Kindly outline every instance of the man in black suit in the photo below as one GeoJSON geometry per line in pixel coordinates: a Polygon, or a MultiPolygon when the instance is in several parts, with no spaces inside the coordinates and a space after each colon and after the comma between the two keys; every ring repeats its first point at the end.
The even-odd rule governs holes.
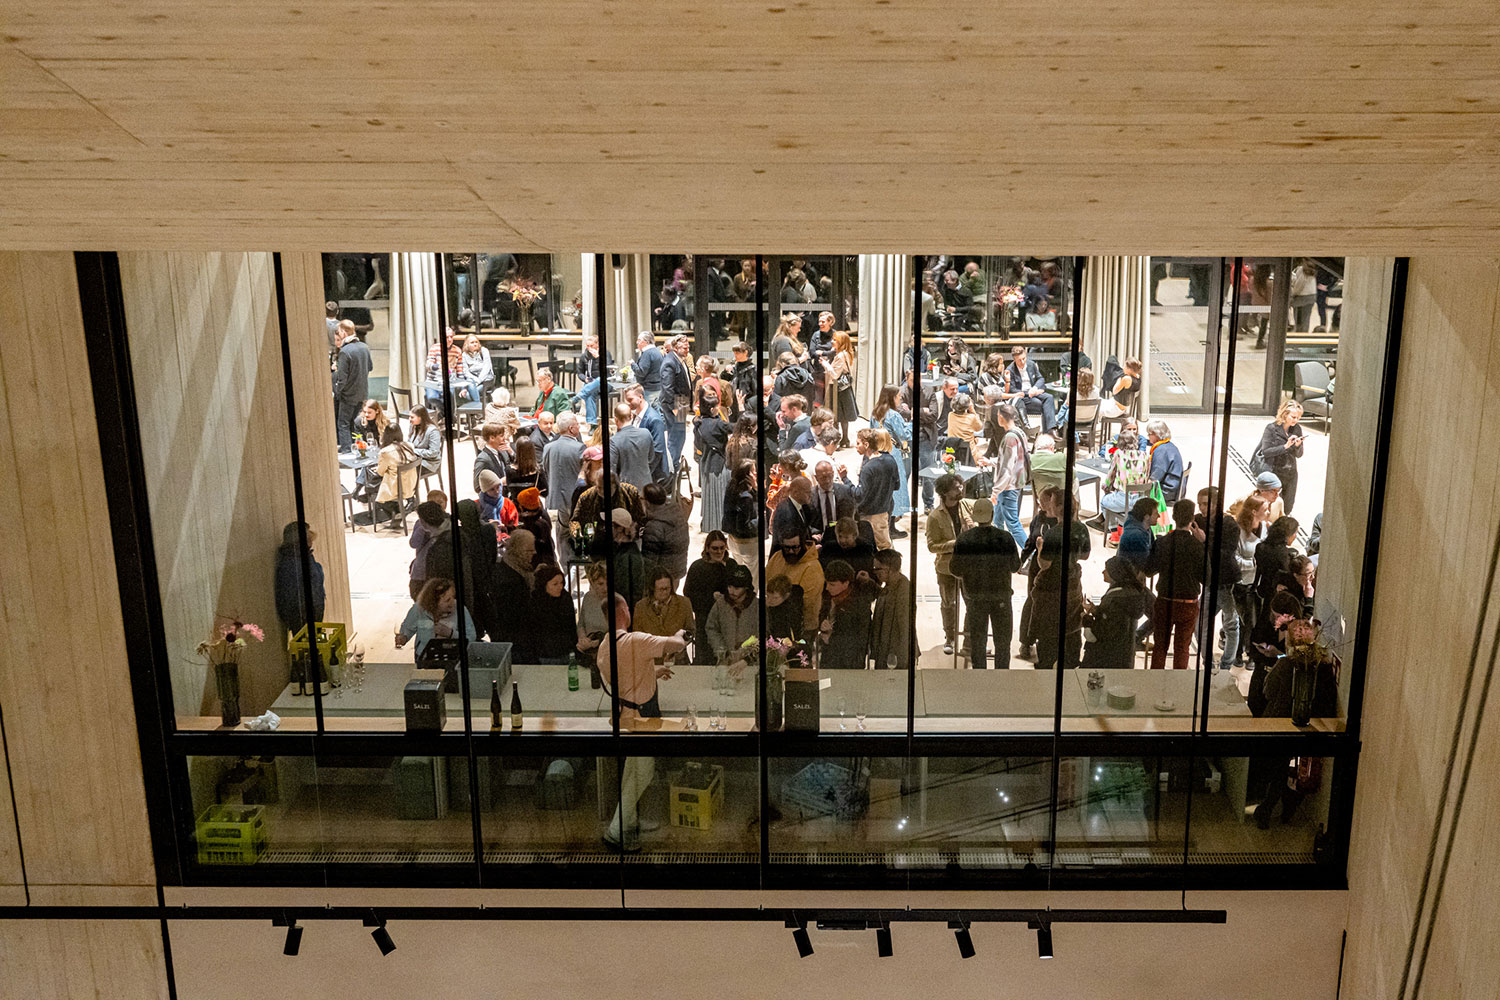
{"type": "Polygon", "coordinates": [[[505,437],[504,427],[494,423],[486,423],[481,429],[481,434],[484,444],[477,452],[473,470],[474,490],[476,494],[480,492],[479,478],[482,471],[489,470],[504,481],[507,474],[507,464],[500,451],[500,447],[505,437]]]}
{"type": "Polygon", "coordinates": [[[614,410],[615,429],[608,439],[608,456],[612,474],[640,490],[654,481],[652,470],[654,446],[651,434],[643,428],[632,424],[633,414],[629,405],[623,401],[616,404],[614,410]]]}
{"type": "Polygon", "coordinates": [[[780,431],[778,442],[778,454],[796,449],[796,441],[802,434],[810,429],[810,419],[807,414],[807,399],[798,393],[781,397],[777,421],[780,431]]]}
{"type": "Polygon", "coordinates": [[[770,552],[779,551],[782,538],[797,534],[807,546],[813,543],[815,530],[812,524],[812,482],[800,474],[787,485],[786,492],[777,506],[772,519],[770,552]]]}
{"type": "Polygon", "coordinates": [[[368,378],[372,368],[372,356],[367,346],[358,336],[354,324],[347,319],[338,324],[337,335],[341,338],[333,380],[333,390],[336,407],[337,441],[340,452],[353,449],[352,423],[368,395],[368,378]]]}
{"type": "Polygon", "coordinates": [[[537,423],[529,429],[522,432],[531,438],[538,455],[542,454],[546,446],[558,437],[556,430],[556,417],[552,412],[543,410],[537,417],[537,423]]]}
{"type": "Polygon", "coordinates": [[[827,532],[829,526],[841,519],[854,516],[856,505],[852,490],[846,483],[839,482],[835,477],[834,466],[830,460],[818,461],[814,469],[815,487],[812,492],[809,516],[809,522],[815,535],[821,536],[827,532]]]}

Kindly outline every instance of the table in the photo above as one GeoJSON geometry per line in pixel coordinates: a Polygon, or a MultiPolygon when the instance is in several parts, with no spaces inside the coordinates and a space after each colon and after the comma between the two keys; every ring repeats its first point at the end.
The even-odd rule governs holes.
{"type": "MultiPolygon", "coordinates": [[[[935,479],[949,472],[947,468],[941,465],[933,465],[919,469],[919,477],[923,479],[935,479]]],[[[980,472],[981,467],[957,464],[953,467],[952,472],[960,477],[963,481],[967,481],[980,472]]]]}
{"type": "MultiPolygon", "coordinates": [[[[368,452],[362,456],[355,452],[339,452],[338,457],[338,462],[341,468],[355,470],[357,483],[358,479],[358,471],[373,467],[378,464],[378,450],[372,458],[368,452]]],[[[365,500],[370,517],[370,525],[373,532],[377,530],[373,509],[373,499],[367,494],[365,500]]],[[[350,530],[356,530],[357,526],[350,517],[350,530]]]]}
{"type": "Polygon", "coordinates": [[[1101,510],[1102,498],[1102,482],[1107,474],[1108,469],[1101,471],[1088,463],[1087,459],[1074,464],[1074,483],[1081,485],[1092,484],[1095,490],[1096,498],[1094,509],[1097,514],[1101,510]]]}

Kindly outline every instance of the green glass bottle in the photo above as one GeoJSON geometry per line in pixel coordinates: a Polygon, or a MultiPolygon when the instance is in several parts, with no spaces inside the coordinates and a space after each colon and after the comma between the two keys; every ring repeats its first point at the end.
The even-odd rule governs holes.
{"type": "Polygon", "coordinates": [[[511,720],[511,729],[513,732],[522,730],[524,722],[523,710],[518,690],[518,682],[513,681],[512,697],[510,706],[511,720]]]}
{"type": "Polygon", "coordinates": [[[500,697],[498,693],[498,680],[493,680],[492,685],[492,692],[490,702],[490,708],[491,722],[490,726],[491,732],[500,732],[503,728],[500,697]]]}
{"type": "Polygon", "coordinates": [[[577,655],[573,653],[570,653],[567,666],[567,683],[569,692],[575,692],[580,689],[579,666],[577,655]]]}

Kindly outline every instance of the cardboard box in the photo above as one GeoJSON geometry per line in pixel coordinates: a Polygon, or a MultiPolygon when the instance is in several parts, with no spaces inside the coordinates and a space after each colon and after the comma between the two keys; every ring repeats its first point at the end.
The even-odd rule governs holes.
{"type": "Polygon", "coordinates": [[[789,668],[785,671],[784,722],[786,731],[818,732],[820,728],[820,696],[819,671],[814,668],[789,668]]]}
{"type": "Polygon", "coordinates": [[[669,784],[670,817],[672,826],[706,831],[711,828],[715,816],[723,813],[723,766],[689,762],[683,770],[672,777],[669,784]]]}

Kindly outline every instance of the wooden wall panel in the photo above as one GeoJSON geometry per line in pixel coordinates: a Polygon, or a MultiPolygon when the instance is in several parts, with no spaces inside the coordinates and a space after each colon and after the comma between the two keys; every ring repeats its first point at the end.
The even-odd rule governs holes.
{"type": "Polygon", "coordinates": [[[334,408],[330,385],[324,308],[322,259],[319,253],[286,253],[282,255],[284,292],[292,357],[294,401],[296,410],[305,507],[308,523],[319,535],[314,551],[325,572],[325,618],[351,624],[350,585],[340,490],[340,471],[336,457],[337,446],[334,408]]]}
{"type": "MultiPolygon", "coordinates": [[[[177,714],[181,716],[214,715],[219,709],[209,673],[193,651],[218,612],[237,615],[266,627],[267,643],[248,647],[242,663],[242,715],[262,713],[286,685],[287,666],[272,593],[275,549],[296,512],[287,429],[284,380],[271,253],[122,253],[121,258],[127,328],[141,417],[141,433],[177,714]]],[[[326,617],[349,622],[349,587],[339,494],[319,255],[299,253],[283,261],[308,521],[319,537],[315,549],[325,571],[326,617]]]]}
{"type": "Polygon", "coordinates": [[[997,253],[1042,239],[1063,253],[1397,253],[1426,247],[1487,253],[1500,217],[1500,89],[1495,85],[1500,9],[1470,0],[1431,0],[1417,17],[1404,0],[1309,5],[1303,0],[1229,4],[1104,0],[1052,6],[1022,26],[989,5],[956,6],[943,0],[823,0],[774,6],[713,3],[675,6],[668,19],[648,0],[551,0],[511,19],[479,0],[411,0],[394,16],[356,18],[337,5],[211,7],[164,0],[123,5],[94,0],[16,0],[7,10],[0,109],[8,146],[0,161],[0,245],[234,249],[359,247],[420,251],[482,245],[512,249],[672,251],[731,243],[747,251],[929,252],[956,246],[997,253]]]}
{"type": "MultiPolygon", "coordinates": [[[[19,857],[21,848],[33,903],[153,903],[155,880],[108,516],[109,490],[104,484],[72,254],[0,254],[0,497],[12,516],[0,518],[0,708],[4,709],[15,807],[12,813],[8,783],[0,797],[0,901],[24,903],[19,857]]],[[[0,922],[0,997],[50,998],[117,996],[165,997],[165,971],[159,932],[153,924],[0,922]]]]}
{"type": "Polygon", "coordinates": [[[0,253],[0,410],[6,417],[0,436],[0,493],[15,516],[0,519],[0,596],[5,611],[0,629],[0,702],[5,707],[11,766],[28,875],[34,885],[155,885],[107,509],[110,495],[102,476],[72,255],[0,253]]]}
{"type": "Polygon", "coordinates": [[[179,715],[215,715],[219,709],[209,673],[194,650],[213,625],[216,613],[239,616],[265,627],[268,641],[247,647],[241,666],[243,715],[263,712],[286,683],[287,667],[273,596],[274,555],[284,525],[295,518],[280,344],[270,254],[129,253],[120,255],[126,320],[140,412],[141,434],[176,709],[179,715]]]}
{"type": "MultiPolygon", "coordinates": [[[[1500,448],[1500,258],[1417,257],[1411,263],[1392,446],[1364,706],[1363,742],[1350,863],[1351,909],[1343,995],[1358,997],[1398,997],[1409,939],[1434,908],[1420,895],[1455,722],[1461,718],[1465,738],[1477,724],[1476,704],[1459,716],[1494,531],[1500,523],[1500,470],[1486,458],[1500,448]]],[[[1479,913],[1492,913],[1500,874],[1491,841],[1500,821],[1500,777],[1496,757],[1496,704],[1492,697],[1442,903],[1436,909],[1436,942],[1420,996],[1450,1000],[1491,996],[1500,968],[1493,939],[1479,913]]],[[[1491,611],[1485,639],[1494,635],[1496,613],[1491,611]]]]}

